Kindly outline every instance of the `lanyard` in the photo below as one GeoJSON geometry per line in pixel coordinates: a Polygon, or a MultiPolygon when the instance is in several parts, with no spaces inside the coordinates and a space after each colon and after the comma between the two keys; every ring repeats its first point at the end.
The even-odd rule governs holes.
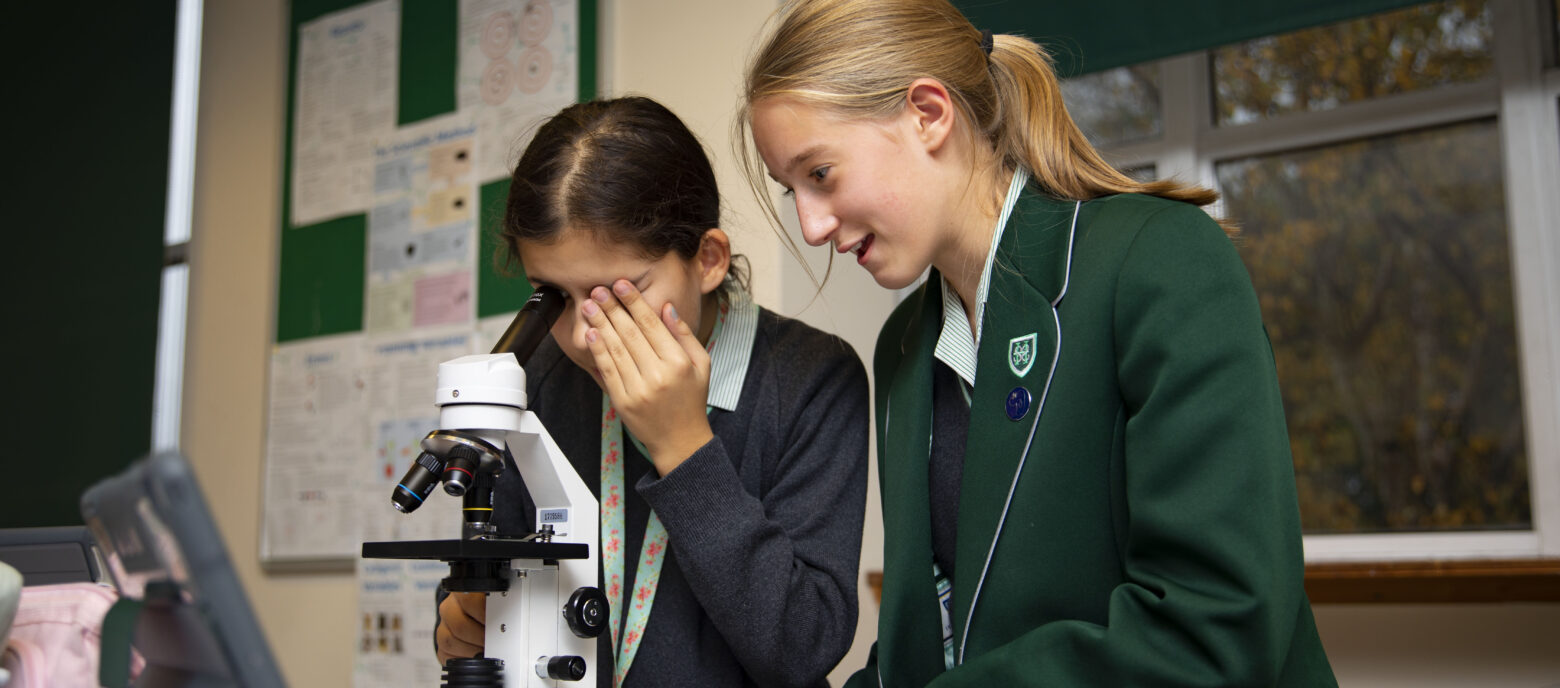
{"type": "Polygon", "coordinates": [[[941,571],[939,565],[933,562],[932,567],[942,625],[943,657],[946,670],[952,670],[955,664],[952,638],[953,632],[951,617],[951,582],[941,571]]]}
{"type": "Polygon", "coordinates": [[[657,514],[652,511],[649,517],[636,571],[636,582],[631,604],[625,607],[623,593],[626,498],[624,491],[624,477],[621,422],[611,405],[610,397],[603,394],[602,457],[601,546],[607,580],[611,637],[615,653],[613,687],[620,686],[638,649],[658,584],[668,540],[668,535],[657,514]]]}
{"type": "MultiPolygon", "coordinates": [[[[624,604],[623,587],[627,500],[623,462],[622,439],[626,436],[647,459],[649,454],[638,440],[625,432],[608,395],[602,394],[601,473],[601,547],[609,608],[609,623],[614,652],[613,687],[621,686],[641,643],[659,582],[662,565],[668,552],[668,534],[657,514],[652,511],[649,516],[637,566],[634,590],[628,604],[624,604]]],[[[729,311],[729,305],[722,298],[707,349],[711,352],[729,311]]]]}

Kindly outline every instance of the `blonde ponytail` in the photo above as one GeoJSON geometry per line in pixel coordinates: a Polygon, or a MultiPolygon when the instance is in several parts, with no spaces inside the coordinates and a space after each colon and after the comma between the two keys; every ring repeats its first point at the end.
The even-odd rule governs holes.
{"type": "MultiPolygon", "coordinates": [[[[787,96],[852,118],[883,119],[898,112],[910,82],[928,76],[942,83],[971,127],[970,135],[982,137],[1007,169],[1021,164],[1032,172],[1032,182],[1054,197],[1081,201],[1118,193],[1143,193],[1202,206],[1215,202],[1219,195],[1210,189],[1169,180],[1137,182],[1109,165],[1087,140],[1067,112],[1050,56],[1039,45],[1019,35],[994,35],[989,57],[982,48],[982,35],[948,0],[791,0],[778,11],[771,31],[748,67],[743,102],[736,126],[751,185],[768,204],[763,168],[748,136],[753,105],[764,98],[787,96]]],[[[1233,225],[1221,223],[1233,235],[1233,225]]]]}
{"type": "Polygon", "coordinates": [[[1066,109],[1050,55],[1040,46],[1026,38],[1013,35],[997,35],[990,61],[998,106],[994,116],[999,134],[991,141],[1007,164],[1024,164],[1041,186],[1060,198],[1085,200],[1115,193],[1142,193],[1203,206],[1218,200],[1217,191],[1168,180],[1139,183],[1108,164],[1078,128],[1066,109]]]}

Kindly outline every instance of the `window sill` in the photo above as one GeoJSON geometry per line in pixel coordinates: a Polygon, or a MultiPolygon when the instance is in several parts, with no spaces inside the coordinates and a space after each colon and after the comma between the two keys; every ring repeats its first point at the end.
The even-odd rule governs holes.
{"type": "Polygon", "coordinates": [[[1489,603],[1512,602],[1560,602],[1560,558],[1515,559],[1321,563],[1307,565],[1304,585],[1312,603],[1489,603]]]}
{"type": "MultiPolygon", "coordinates": [[[[1400,604],[1450,603],[1560,602],[1560,558],[1534,558],[1528,559],[1324,563],[1306,565],[1305,588],[1311,602],[1319,604],[1393,603],[1400,604]]],[[[881,603],[882,572],[868,571],[865,578],[876,600],[881,603]]]]}

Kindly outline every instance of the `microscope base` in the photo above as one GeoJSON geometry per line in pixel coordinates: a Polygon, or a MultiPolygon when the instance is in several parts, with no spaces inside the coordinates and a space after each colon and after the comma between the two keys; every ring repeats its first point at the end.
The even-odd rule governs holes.
{"type": "MultiPolygon", "coordinates": [[[[442,540],[363,543],[363,558],[404,559],[437,559],[450,563],[452,576],[444,582],[445,589],[462,588],[487,593],[485,656],[504,660],[504,685],[542,688],[566,684],[595,685],[596,639],[571,631],[568,616],[563,610],[577,591],[597,583],[587,544],[496,539],[492,540],[442,540]]],[[[602,602],[597,619],[606,613],[604,598],[592,588],[602,602]]]]}

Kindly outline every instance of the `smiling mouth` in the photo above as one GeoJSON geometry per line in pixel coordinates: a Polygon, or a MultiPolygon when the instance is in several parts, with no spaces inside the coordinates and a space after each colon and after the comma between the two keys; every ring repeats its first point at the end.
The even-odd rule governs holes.
{"type": "Polygon", "coordinates": [[[869,234],[849,250],[856,255],[858,264],[864,264],[867,256],[874,239],[873,235],[869,234]]]}

